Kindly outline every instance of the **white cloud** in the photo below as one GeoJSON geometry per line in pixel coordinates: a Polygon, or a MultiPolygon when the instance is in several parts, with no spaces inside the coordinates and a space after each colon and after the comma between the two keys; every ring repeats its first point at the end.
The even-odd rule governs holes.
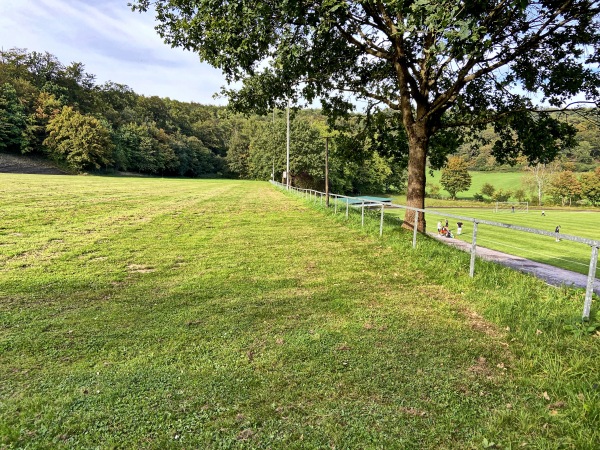
{"type": "Polygon", "coordinates": [[[154,17],[149,13],[141,14],[132,12],[124,0],[107,0],[103,1],[83,0],[1,0],[0,5],[0,42],[5,50],[14,47],[26,48],[30,51],[48,52],[54,55],[64,64],[79,62],[84,64],[87,72],[96,75],[98,84],[109,80],[128,85],[138,94],[152,95],[202,103],[222,103],[211,98],[225,82],[220,71],[200,62],[197,55],[178,49],[173,49],[164,44],[154,29],[154,17]]]}

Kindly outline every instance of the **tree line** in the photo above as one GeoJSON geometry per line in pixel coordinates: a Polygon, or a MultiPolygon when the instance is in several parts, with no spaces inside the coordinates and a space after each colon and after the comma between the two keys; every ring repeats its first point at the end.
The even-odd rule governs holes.
{"type": "MultiPolygon", "coordinates": [[[[86,72],[83,63],[62,64],[54,55],[21,49],[0,51],[0,152],[35,154],[48,157],[72,172],[99,171],[121,171],[164,176],[205,177],[232,177],[250,179],[280,179],[286,166],[286,126],[284,110],[276,110],[265,116],[236,114],[223,107],[137,94],[128,86],[110,81],[102,84],[96,83],[95,76],[86,72]]],[[[402,163],[379,152],[377,147],[367,139],[356,139],[362,126],[360,121],[350,118],[334,134],[336,138],[330,141],[330,186],[338,192],[384,192],[401,190],[405,183],[402,163]]],[[[325,136],[331,135],[325,116],[316,110],[292,110],[290,171],[296,185],[317,188],[323,188],[324,176],[325,136]]]]}
{"type": "MultiPolygon", "coordinates": [[[[577,172],[584,172],[593,171],[600,161],[600,129],[597,109],[585,108],[578,110],[566,111],[550,114],[556,118],[573,126],[576,130],[575,145],[571,148],[562,149],[558,152],[556,160],[564,164],[571,164],[569,170],[577,172]]],[[[479,138],[476,146],[468,144],[462,144],[456,153],[457,156],[461,156],[467,163],[471,170],[482,171],[517,171],[526,170],[530,165],[526,158],[522,157],[517,158],[512,165],[506,164],[499,164],[493,153],[493,142],[499,139],[492,126],[488,126],[479,133],[479,138]]]]}
{"type": "MultiPolygon", "coordinates": [[[[484,183],[479,191],[473,194],[473,200],[484,202],[506,202],[513,199],[519,202],[528,201],[535,205],[551,205],[572,206],[574,202],[578,204],[596,206],[600,205],[600,165],[592,171],[578,173],[574,172],[576,166],[573,162],[564,160],[546,164],[539,164],[525,167],[521,182],[521,186],[514,189],[507,189],[497,188],[490,183],[484,183]]],[[[443,188],[449,193],[451,198],[455,199],[458,192],[468,191],[471,186],[471,177],[467,161],[460,156],[450,156],[445,167],[443,168],[440,182],[443,188]]],[[[440,186],[433,183],[428,183],[428,196],[434,198],[440,198],[440,186]]]]}

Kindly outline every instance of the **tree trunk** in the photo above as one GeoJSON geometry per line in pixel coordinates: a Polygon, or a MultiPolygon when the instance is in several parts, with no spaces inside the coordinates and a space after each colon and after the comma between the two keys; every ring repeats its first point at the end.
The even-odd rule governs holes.
{"type": "MultiPolygon", "coordinates": [[[[429,138],[423,125],[419,126],[415,125],[408,131],[409,151],[407,199],[407,206],[415,208],[424,209],[425,205],[426,164],[428,142],[429,138]]],[[[415,212],[407,209],[402,227],[411,230],[414,228],[414,220],[415,212]]],[[[417,230],[423,233],[426,231],[426,225],[425,214],[419,211],[418,224],[417,230]]]]}

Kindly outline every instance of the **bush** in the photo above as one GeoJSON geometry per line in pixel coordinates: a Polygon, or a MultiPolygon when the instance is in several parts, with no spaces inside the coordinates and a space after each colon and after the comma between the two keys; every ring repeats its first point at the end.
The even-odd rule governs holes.
{"type": "Polygon", "coordinates": [[[502,189],[497,189],[499,190],[495,191],[492,197],[493,200],[499,202],[505,202],[509,200],[512,195],[512,192],[508,190],[506,192],[502,189]]]}
{"type": "Polygon", "coordinates": [[[482,187],[481,192],[481,194],[488,196],[488,197],[492,198],[495,192],[495,187],[489,183],[485,183],[482,187]]]}

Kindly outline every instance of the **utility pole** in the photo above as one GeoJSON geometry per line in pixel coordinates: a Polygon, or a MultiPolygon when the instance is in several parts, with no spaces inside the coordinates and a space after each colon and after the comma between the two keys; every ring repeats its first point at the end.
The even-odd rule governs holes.
{"type": "Polygon", "coordinates": [[[329,178],[328,173],[329,175],[328,158],[329,153],[328,150],[328,145],[329,139],[333,136],[327,136],[323,137],[326,141],[325,162],[325,187],[326,203],[326,207],[328,208],[330,203],[329,202],[329,178]]]}
{"type": "Polygon", "coordinates": [[[286,157],[286,185],[288,191],[290,187],[290,100],[288,96],[287,109],[287,134],[286,157]]]}

